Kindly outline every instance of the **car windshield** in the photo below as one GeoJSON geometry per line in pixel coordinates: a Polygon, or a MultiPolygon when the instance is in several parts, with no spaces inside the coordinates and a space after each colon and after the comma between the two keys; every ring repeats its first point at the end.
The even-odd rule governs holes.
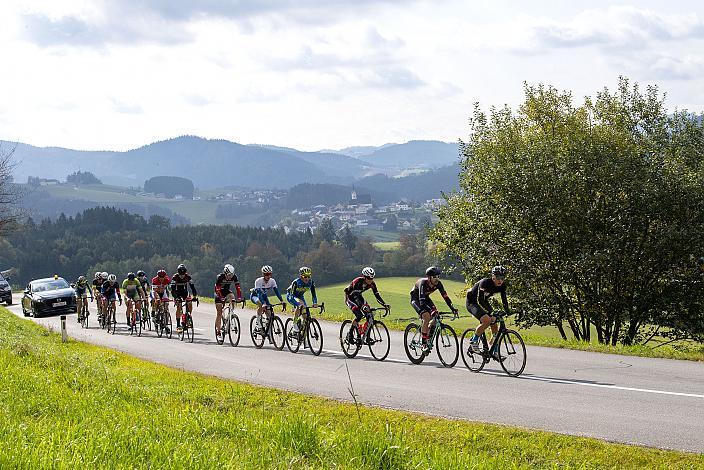
{"type": "Polygon", "coordinates": [[[67,288],[69,287],[68,283],[63,279],[56,279],[58,280],[45,281],[32,285],[32,292],[41,292],[67,288]]]}

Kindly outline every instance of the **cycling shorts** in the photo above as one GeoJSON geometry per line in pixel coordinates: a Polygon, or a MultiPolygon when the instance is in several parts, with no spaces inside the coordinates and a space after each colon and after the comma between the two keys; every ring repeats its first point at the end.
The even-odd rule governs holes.
{"type": "Polygon", "coordinates": [[[296,297],[291,294],[287,294],[286,298],[288,303],[295,307],[297,307],[302,306],[307,307],[307,303],[303,297],[296,297]]]}
{"type": "Polygon", "coordinates": [[[232,295],[234,299],[234,293],[230,292],[224,294],[224,296],[220,296],[216,293],[214,293],[214,302],[217,304],[223,304],[227,301],[227,297],[231,295],[232,295]]]}
{"type": "Polygon", "coordinates": [[[134,291],[125,291],[125,297],[128,299],[133,301],[140,300],[141,298],[138,292],[136,290],[134,291]]]}
{"type": "Polygon", "coordinates": [[[466,306],[468,311],[473,315],[476,319],[481,321],[481,318],[485,315],[490,315],[491,317],[491,312],[487,311],[477,304],[472,303],[468,303],[466,306]]]}
{"type": "Polygon", "coordinates": [[[352,296],[345,296],[345,302],[348,308],[354,313],[355,317],[355,321],[358,322],[364,317],[364,313],[362,310],[362,308],[366,303],[363,297],[359,294],[352,296]]]}
{"type": "Polygon", "coordinates": [[[434,303],[431,299],[427,299],[422,305],[418,300],[412,299],[410,303],[416,311],[419,316],[420,316],[425,312],[431,313],[437,310],[434,303]]]}

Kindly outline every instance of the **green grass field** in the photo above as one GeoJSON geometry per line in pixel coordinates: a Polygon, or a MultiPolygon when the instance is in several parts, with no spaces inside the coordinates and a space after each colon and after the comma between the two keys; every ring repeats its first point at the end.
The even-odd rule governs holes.
{"type": "Polygon", "coordinates": [[[397,250],[400,246],[400,242],[396,241],[390,241],[386,242],[374,242],[373,245],[378,249],[382,251],[392,251],[397,250]]]}
{"type": "Polygon", "coordinates": [[[415,414],[353,405],[189,373],[140,360],[111,350],[76,342],[61,343],[60,336],[13,315],[0,306],[0,399],[0,468],[233,468],[450,469],[483,468],[703,468],[704,456],[609,443],[596,440],[486,424],[432,418],[415,414]]]}

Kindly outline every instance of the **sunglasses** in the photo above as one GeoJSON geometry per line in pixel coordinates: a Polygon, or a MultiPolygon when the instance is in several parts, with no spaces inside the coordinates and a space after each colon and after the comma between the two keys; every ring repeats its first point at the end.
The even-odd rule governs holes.
{"type": "Polygon", "coordinates": [[[304,279],[309,279],[310,277],[310,275],[301,275],[301,278],[304,279]]]}

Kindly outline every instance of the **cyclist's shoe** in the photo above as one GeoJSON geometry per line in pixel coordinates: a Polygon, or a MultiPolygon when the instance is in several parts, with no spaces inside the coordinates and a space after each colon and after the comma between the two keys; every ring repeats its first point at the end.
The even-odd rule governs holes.
{"type": "Polygon", "coordinates": [[[423,341],[421,348],[421,352],[425,355],[429,354],[430,350],[430,347],[427,341],[423,341]]]}
{"type": "Polygon", "coordinates": [[[79,315],[77,318],[77,323],[81,323],[83,319],[83,317],[79,315]]]}
{"type": "Polygon", "coordinates": [[[498,362],[502,363],[507,358],[505,357],[500,355],[498,351],[495,351],[491,353],[491,357],[498,362]]]}
{"type": "Polygon", "coordinates": [[[223,336],[222,331],[220,330],[216,330],[216,337],[218,337],[218,338],[222,336],[223,336]]]}
{"type": "Polygon", "coordinates": [[[469,346],[470,351],[477,354],[481,353],[481,349],[479,343],[479,341],[470,341],[470,348],[469,346]]]}
{"type": "Polygon", "coordinates": [[[182,333],[183,331],[182,327],[180,326],[178,326],[176,330],[177,333],[182,333]]]}
{"type": "Polygon", "coordinates": [[[346,340],[348,343],[349,344],[355,344],[355,341],[352,328],[350,329],[347,335],[346,340]]]}

